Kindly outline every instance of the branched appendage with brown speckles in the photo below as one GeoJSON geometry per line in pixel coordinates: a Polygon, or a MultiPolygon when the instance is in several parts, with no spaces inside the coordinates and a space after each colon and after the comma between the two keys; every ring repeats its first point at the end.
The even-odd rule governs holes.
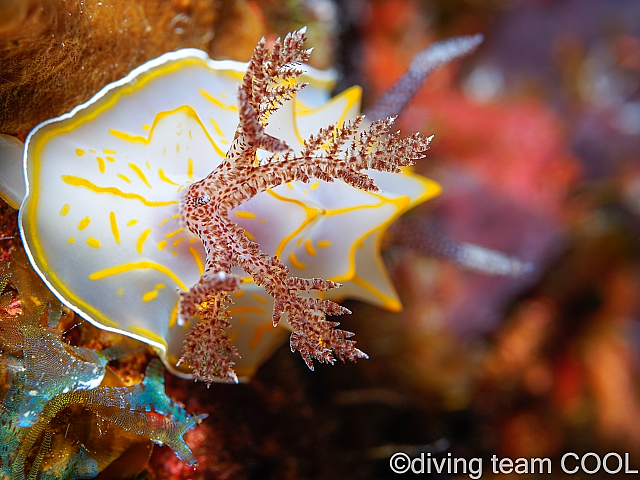
{"type": "Polygon", "coordinates": [[[179,319],[183,322],[198,314],[200,321],[187,335],[181,360],[192,365],[195,378],[210,382],[217,378],[236,379],[231,358],[237,354],[224,329],[229,327],[229,315],[226,309],[230,293],[240,288],[240,279],[231,272],[238,265],[274,298],[273,322],[275,327],[285,313],[293,330],[290,343],[292,351],[299,351],[309,368],[313,369],[312,359],[332,363],[338,358],[344,361],[368,357],[349,339],[354,334],[335,328],[338,323],[325,320],[325,316],[350,313],[347,309],[331,301],[303,296],[301,292],[323,291],[339,287],[337,283],[318,278],[306,279],[289,276],[289,269],[276,257],[262,253],[259,245],[245,237],[245,231],[229,218],[231,210],[263,191],[291,181],[308,182],[312,177],[329,182],[339,179],[359,189],[374,192],[378,190],[372,179],[362,170],[371,169],[400,173],[400,167],[410,165],[426,151],[429,140],[417,135],[401,139],[398,133],[388,134],[394,119],[380,120],[361,131],[362,118],[337,126],[325,127],[307,140],[301,152],[295,152],[284,142],[263,132],[269,117],[283,102],[291,99],[302,86],[293,81],[302,73],[295,67],[308,59],[309,51],[302,49],[305,35],[303,30],[288,35],[283,41],[277,41],[272,50],[267,49],[263,40],[257,46],[239,90],[239,128],[224,161],[206,178],[190,186],[181,203],[181,212],[188,228],[203,241],[206,253],[206,265],[200,281],[189,291],[180,296],[179,319]],[[257,148],[271,152],[272,156],[260,165],[255,162],[257,148]]]}

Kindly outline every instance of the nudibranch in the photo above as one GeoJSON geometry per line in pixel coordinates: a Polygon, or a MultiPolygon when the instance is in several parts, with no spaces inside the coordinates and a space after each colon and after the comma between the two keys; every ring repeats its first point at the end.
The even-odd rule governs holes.
{"type": "MultiPolygon", "coordinates": [[[[168,53],[139,67],[67,114],[39,125],[28,137],[24,157],[26,193],[23,200],[14,185],[0,185],[3,197],[20,206],[21,235],[32,264],[51,289],[65,304],[99,327],[128,335],[152,345],[169,368],[176,372],[183,344],[200,311],[212,306],[205,294],[222,290],[232,328],[228,337],[239,353],[234,369],[240,377],[248,377],[273,349],[293,321],[290,302],[282,297],[294,289],[319,293],[299,296],[299,305],[321,305],[331,314],[345,311],[328,300],[359,299],[396,311],[401,307],[380,256],[380,242],[386,227],[406,210],[438,194],[440,187],[432,181],[400,168],[421,157],[430,139],[414,136],[403,139],[387,132],[392,120],[360,125],[360,87],[352,87],[330,99],[334,75],[307,67],[300,79],[309,85],[300,90],[295,67],[310,53],[301,49],[304,31],[289,35],[274,54],[262,44],[263,63],[245,63],[211,60],[203,51],[188,49],[168,53]],[[289,279],[279,294],[268,281],[269,275],[289,279]],[[283,61],[270,84],[265,71],[278,63],[278,53],[283,61]],[[289,322],[272,323],[275,308],[277,317],[287,312],[289,322]],[[226,229],[209,241],[206,236],[221,225],[226,229]]],[[[323,311],[309,313],[333,330],[334,322],[325,322],[323,311]]]]}

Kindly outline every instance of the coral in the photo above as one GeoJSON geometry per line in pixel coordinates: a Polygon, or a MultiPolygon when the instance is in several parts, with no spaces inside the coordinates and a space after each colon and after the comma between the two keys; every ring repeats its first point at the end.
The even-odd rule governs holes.
{"type": "Polygon", "coordinates": [[[140,384],[125,386],[113,379],[113,372],[106,366],[109,360],[132,354],[126,344],[112,346],[99,352],[88,348],[69,345],[62,339],[62,332],[52,327],[59,323],[63,308],[29,267],[23,252],[13,252],[13,262],[0,264],[0,339],[4,350],[0,371],[3,378],[3,408],[0,414],[0,457],[2,474],[13,479],[35,478],[41,470],[40,478],[87,478],[95,476],[124,452],[147,438],[155,442],[169,445],[181,460],[195,466],[196,460],[182,438],[186,430],[201,422],[207,415],[191,416],[165,396],[163,370],[159,359],[152,360],[147,367],[144,379],[140,384]],[[103,437],[102,428],[109,432],[103,437]]]}
{"type": "Polygon", "coordinates": [[[187,336],[182,359],[193,367],[195,377],[210,382],[217,376],[235,378],[230,357],[234,351],[224,330],[228,325],[227,306],[230,302],[229,294],[240,287],[241,277],[231,272],[238,265],[274,299],[273,322],[275,326],[285,313],[292,328],[291,350],[300,352],[309,368],[313,368],[312,358],[332,364],[336,358],[350,360],[366,357],[350,339],[353,333],[334,328],[338,323],[325,320],[324,315],[341,315],[349,311],[332,301],[304,296],[308,292],[320,292],[339,287],[338,283],[316,278],[306,279],[289,276],[289,270],[277,256],[270,256],[262,252],[259,245],[248,238],[244,229],[228,218],[231,210],[263,191],[291,181],[309,182],[311,176],[329,183],[338,179],[354,187],[371,192],[379,191],[374,182],[364,171],[368,169],[397,173],[423,156],[430,140],[416,134],[402,139],[398,133],[388,134],[394,119],[376,121],[367,128],[361,129],[362,117],[339,126],[329,125],[305,141],[301,152],[294,152],[285,142],[265,133],[264,129],[271,115],[303,86],[295,81],[301,73],[297,66],[308,59],[310,51],[302,49],[306,33],[302,29],[289,35],[269,50],[264,40],[259,43],[247,68],[239,93],[240,124],[224,161],[208,176],[190,186],[181,203],[181,212],[189,229],[202,240],[206,253],[206,266],[199,282],[180,298],[179,318],[183,323],[198,313],[198,304],[206,303],[201,321],[187,336]],[[259,148],[272,153],[266,160],[257,160],[256,153],[259,148]]]}

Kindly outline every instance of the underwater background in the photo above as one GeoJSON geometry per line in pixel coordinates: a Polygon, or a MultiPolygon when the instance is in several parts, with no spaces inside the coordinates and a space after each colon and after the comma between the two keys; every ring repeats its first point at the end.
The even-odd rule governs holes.
{"type": "MultiPolygon", "coordinates": [[[[409,212],[406,217],[458,241],[478,244],[533,263],[534,271],[517,277],[497,277],[466,271],[448,260],[421,255],[399,245],[388,244],[383,256],[405,310],[395,314],[354,300],[344,303],[354,314],[340,319],[342,328],[357,332],[358,347],[370,356],[354,364],[318,365],[312,373],[285,342],[247,384],[203,384],[165,374],[165,393],[191,414],[208,414],[208,418],[183,436],[200,465],[195,469],[180,461],[169,447],[154,446],[148,465],[140,464],[130,478],[161,479],[399,479],[390,469],[389,458],[400,450],[415,458],[427,453],[436,458],[483,458],[483,478],[493,478],[490,458],[550,458],[554,472],[535,475],[547,478],[562,476],[561,459],[567,452],[628,455],[631,469],[640,469],[640,3],[633,0],[379,0],[257,1],[75,2],[104,16],[90,31],[32,16],[48,2],[30,1],[13,18],[37,32],[23,47],[23,58],[0,48],[1,132],[24,138],[33,126],[86,100],[102,86],[165,51],[191,46],[206,49],[212,57],[247,61],[260,35],[274,38],[307,24],[312,66],[338,70],[337,93],[356,83],[364,88],[364,105],[371,104],[404,73],[414,56],[432,42],[452,36],[482,33],[486,39],[474,53],[435,72],[397,121],[402,131],[436,135],[427,156],[415,170],[441,184],[443,194],[409,212]],[[38,28],[60,30],[77,44],[78,58],[92,73],[85,78],[80,70],[61,61],[38,28]],[[47,65],[60,65],[65,87],[41,73],[17,68],[34,53],[47,65]],[[116,41],[106,33],[121,27],[119,17],[131,19],[116,41]],[[143,9],[150,29],[140,27],[143,9]]],[[[16,234],[16,212],[1,202],[0,250],[5,261],[20,247],[16,234]]],[[[152,354],[147,352],[116,366],[125,382],[141,375],[152,354]]],[[[85,326],[70,331],[68,342],[99,343],[106,340],[85,326]]],[[[423,473],[422,478],[468,478],[467,474],[423,473]]],[[[0,35],[9,43],[13,25],[0,23],[0,35]]],[[[112,469],[98,478],[125,478],[112,469]]],[[[612,476],[602,469],[591,478],[612,476]]]]}

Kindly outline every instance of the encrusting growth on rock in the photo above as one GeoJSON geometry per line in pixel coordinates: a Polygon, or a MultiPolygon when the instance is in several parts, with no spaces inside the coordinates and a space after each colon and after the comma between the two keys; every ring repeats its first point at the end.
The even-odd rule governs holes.
{"type": "Polygon", "coordinates": [[[339,179],[356,188],[371,192],[379,191],[374,182],[364,171],[368,169],[400,173],[400,167],[408,166],[423,157],[431,139],[416,134],[402,139],[398,132],[389,134],[394,118],[379,120],[364,128],[362,116],[341,125],[329,125],[307,139],[301,151],[293,151],[284,141],[265,133],[270,115],[305,85],[296,81],[301,72],[298,66],[309,58],[310,51],[303,48],[306,31],[302,29],[276,41],[272,49],[268,49],[264,40],[259,43],[249,63],[239,91],[239,125],[233,142],[223,162],[205,178],[191,185],[182,200],[181,210],[189,230],[199,237],[206,251],[206,263],[203,275],[195,286],[181,295],[178,320],[184,324],[192,317],[199,316],[199,322],[186,337],[181,361],[191,364],[195,378],[211,383],[216,377],[236,380],[232,358],[238,354],[228,338],[230,293],[240,288],[242,278],[231,270],[238,266],[274,299],[273,326],[285,315],[292,328],[290,344],[292,352],[299,351],[309,368],[313,369],[313,359],[328,363],[367,357],[350,339],[353,333],[335,328],[339,323],[326,320],[325,315],[340,315],[351,312],[332,301],[305,295],[340,287],[338,283],[318,278],[307,279],[289,276],[289,270],[278,257],[265,254],[229,216],[231,210],[260,193],[284,183],[295,181],[307,182],[314,178],[327,182],[339,179]],[[272,154],[259,161],[256,154],[259,148],[272,154]]]}

